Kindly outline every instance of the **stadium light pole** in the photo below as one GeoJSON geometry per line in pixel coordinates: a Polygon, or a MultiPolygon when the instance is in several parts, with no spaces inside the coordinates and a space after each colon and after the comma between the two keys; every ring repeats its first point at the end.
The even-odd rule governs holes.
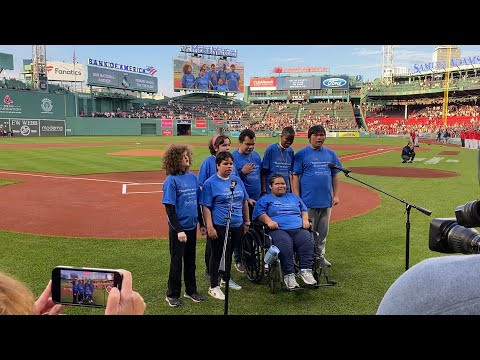
{"type": "Polygon", "coordinates": [[[75,108],[75,117],[78,117],[78,104],[76,88],[76,58],[75,49],[73,55],[74,73],[74,90],[75,108]]]}

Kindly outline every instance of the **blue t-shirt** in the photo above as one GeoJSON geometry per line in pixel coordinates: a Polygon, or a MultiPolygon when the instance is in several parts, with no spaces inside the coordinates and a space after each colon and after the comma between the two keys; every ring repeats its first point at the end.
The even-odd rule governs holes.
{"type": "Polygon", "coordinates": [[[280,230],[288,230],[301,228],[303,224],[301,212],[307,212],[307,208],[304,202],[296,195],[292,193],[286,193],[282,196],[277,196],[272,194],[268,194],[262,197],[256,202],[253,213],[252,218],[256,219],[263,214],[267,215],[274,221],[278,223],[280,230]]]}
{"type": "Polygon", "coordinates": [[[162,203],[167,204],[174,205],[177,217],[180,224],[184,230],[191,230],[196,228],[198,221],[198,215],[197,202],[199,190],[198,181],[195,175],[189,171],[184,174],[178,175],[169,175],[166,179],[163,186],[163,196],[162,203]]]}
{"type": "Polygon", "coordinates": [[[294,157],[294,151],[291,146],[285,149],[278,144],[272,144],[268,146],[264,154],[263,161],[263,167],[265,175],[266,187],[266,193],[269,194],[270,193],[270,189],[269,185],[271,176],[276,173],[279,173],[283,175],[285,179],[287,188],[287,193],[291,191],[289,176],[291,172],[293,167],[294,157]]]}
{"type": "Polygon", "coordinates": [[[185,74],[183,75],[181,80],[182,86],[182,88],[193,88],[193,85],[195,81],[195,79],[194,75],[190,73],[191,74],[185,74]]]}
{"type": "Polygon", "coordinates": [[[220,77],[223,81],[225,85],[226,83],[227,72],[222,69],[217,72],[217,83],[219,78],[220,80],[220,77]]]}
{"type": "MultiPolygon", "coordinates": [[[[202,187],[204,183],[208,178],[217,173],[216,164],[216,156],[214,155],[210,155],[212,156],[207,157],[202,163],[199,170],[198,177],[197,175],[199,186],[202,187]]],[[[234,163],[232,174],[238,176],[238,173],[235,168],[235,164],[234,163]]]]}
{"type": "Polygon", "coordinates": [[[237,72],[233,71],[229,71],[226,76],[226,80],[228,81],[228,90],[233,91],[238,91],[238,87],[240,78],[240,76],[237,72]]]}
{"type": "Polygon", "coordinates": [[[240,227],[243,223],[243,215],[242,210],[243,206],[243,202],[248,200],[248,196],[243,183],[238,176],[231,175],[229,179],[225,180],[216,175],[206,180],[203,186],[200,197],[200,204],[208,207],[212,214],[213,225],[226,226],[226,218],[228,214],[232,192],[231,192],[230,188],[232,180],[236,180],[237,184],[233,192],[234,196],[230,226],[233,227],[240,227]]]}
{"type": "Polygon", "coordinates": [[[300,179],[300,196],[308,208],[328,208],[332,206],[333,189],[332,188],[332,176],[338,173],[340,170],[328,168],[328,163],[332,163],[342,168],[342,165],[334,151],[323,146],[320,149],[316,150],[309,145],[296,153],[294,157],[293,174],[299,175],[300,179]]]}
{"type": "Polygon", "coordinates": [[[234,159],[234,165],[239,176],[242,180],[245,186],[245,188],[251,199],[258,200],[260,196],[261,192],[261,183],[260,174],[262,166],[261,158],[258,152],[254,150],[248,155],[240,153],[238,149],[237,149],[232,152],[234,159]],[[253,162],[255,164],[254,169],[251,173],[246,175],[241,172],[241,170],[245,164],[253,162]]]}
{"type": "Polygon", "coordinates": [[[210,82],[208,78],[204,76],[205,77],[197,77],[195,80],[194,84],[194,88],[198,89],[207,90],[209,89],[209,86],[210,82]]]}
{"type": "Polygon", "coordinates": [[[213,89],[217,91],[227,91],[227,86],[225,84],[219,85],[218,84],[214,86],[213,89]]]}
{"type": "Polygon", "coordinates": [[[206,72],[206,76],[209,80],[213,86],[217,85],[217,75],[218,77],[217,71],[213,70],[214,71],[210,70],[211,71],[206,72]]]}

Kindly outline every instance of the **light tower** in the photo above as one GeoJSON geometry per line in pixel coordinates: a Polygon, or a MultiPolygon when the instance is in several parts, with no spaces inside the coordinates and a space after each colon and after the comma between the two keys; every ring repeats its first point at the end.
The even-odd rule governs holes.
{"type": "Polygon", "coordinates": [[[43,91],[48,91],[47,82],[47,76],[46,53],[46,45],[32,45],[32,60],[33,84],[36,89],[43,91]]]}
{"type": "Polygon", "coordinates": [[[393,57],[393,45],[383,45],[382,50],[382,67],[381,82],[385,84],[389,84],[392,83],[393,79],[394,68],[393,57]]]}

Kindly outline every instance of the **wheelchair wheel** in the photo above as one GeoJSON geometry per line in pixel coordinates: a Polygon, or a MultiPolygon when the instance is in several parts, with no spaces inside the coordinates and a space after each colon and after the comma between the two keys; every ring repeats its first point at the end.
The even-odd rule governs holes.
{"type": "Polygon", "coordinates": [[[247,233],[242,237],[242,261],[245,267],[245,273],[248,279],[253,282],[258,284],[263,279],[264,273],[264,264],[263,259],[264,255],[262,246],[262,242],[257,232],[253,229],[249,229],[247,233]]]}

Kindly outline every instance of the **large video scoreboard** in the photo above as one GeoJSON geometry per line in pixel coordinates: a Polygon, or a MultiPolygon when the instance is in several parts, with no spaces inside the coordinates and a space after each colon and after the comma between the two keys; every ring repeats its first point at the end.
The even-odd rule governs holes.
{"type": "MultiPolygon", "coordinates": [[[[221,91],[213,89],[213,86],[209,86],[208,89],[197,89],[190,81],[188,86],[182,86],[182,78],[184,75],[191,74],[195,80],[200,76],[200,70],[203,65],[206,70],[206,76],[208,76],[212,69],[212,64],[215,65],[215,69],[218,78],[218,71],[225,71],[226,75],[226,79],[229,79],[229,74],[232,70],[232,63],[235,67],[235,71],[239,76],[238,81],[234,88],[228,88],[224,90],[225,92],[242,93],[244,92],[244,63],[237,61],[234,59],[226,59],[218,58],[214,59],[203,57],[189,56],[175,57],[173,59],[173,67],[174,91],[180,91],[184,90],[195,91],[221,91]]],[[[218,85],[215,81],[211,85],[218,85]]]]}

